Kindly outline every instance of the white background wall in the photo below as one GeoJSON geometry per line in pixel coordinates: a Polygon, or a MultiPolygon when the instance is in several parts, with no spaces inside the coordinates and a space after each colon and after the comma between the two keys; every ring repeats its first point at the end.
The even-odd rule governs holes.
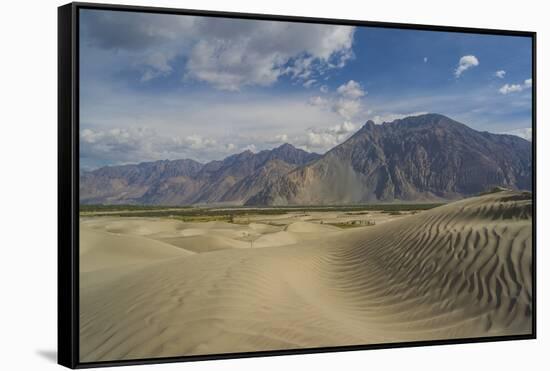
{"type": "MultiPolygon", "coordinates": [[[[59,368],[55,363],[56,341],[56,124],[56,58],[57,6],[64,2],[51,0],[31,1],[10,0],[2,3],[0,28],[0,88],[2,93],[0,111],[0,368],[4,370],[45,370],[59,368]]],[[[269,1],[232,0],[120,1],[128,4],[261,13],[444,25],[527,30],[538,32],[538,243],[538,340],[523,341],[323,354],[146,366],[141,366],[139,370],[245,370],[334,369],[357,370],[373,369],[472,370],[490,369],[497,370],[540,369],[550,349],[548,311],[548,292],[541,291],[549,285],[550,263],[546,249],[548,242],[550,192],[546,161],[550,161],[549,131],[546,127],[549,117],[545,105],[550,83],[545,67],[550,66],[550,28],[544,1],[536,0],[510,1],[490,1],[468,0],[455,1],[427,0],[401,1],[383,0],[373,1],[341,0],[334,2],[285,0],[269,1]]]]}

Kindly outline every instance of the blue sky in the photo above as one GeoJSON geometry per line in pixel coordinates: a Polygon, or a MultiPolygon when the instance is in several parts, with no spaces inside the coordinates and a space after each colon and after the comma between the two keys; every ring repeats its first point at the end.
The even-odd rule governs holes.
{"type": "Polygon", "coordinates": [[[293,23],[90,10],[81,10],[80,49],[81,165],[85,170],[102,166],[164,159],[191,158],[204,162],[249,149],[253,151],[272,148],[286,142],[307,150],[322,153],[343,141],[370,119],[380,123],[419,113],[432,112],[444,114],[477,130],[515,134],[529,138],[531,126],[531,39],[520,37],[293,23]]]}

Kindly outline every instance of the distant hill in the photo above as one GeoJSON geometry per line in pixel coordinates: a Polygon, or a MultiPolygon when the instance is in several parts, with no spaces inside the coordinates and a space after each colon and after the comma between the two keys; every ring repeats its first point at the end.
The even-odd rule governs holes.
{"type": "Polygon", "coordinates": [[[261,190],[271,181],[297,167],[318,159],[320,155],[299,149],[289,144],[284,144],[276,148],[255,153],[247,151],[230,156],[221,161],[214,161],[204,164],[188,159],[182,160],[147,162],[134,165],[108,166],[93,171],[80,173],[80,202],[84,204],[147,204],[180,205],[199,203],[226,202],[241,204],[261,190]]]}
{"type": "Polygon", "coordinates": [[[203,203],[227,203],[241,205],[335,204],[380,202],[449,200],[477,194],[495,187],[514,189],[531,190],[532,173],[531,142],[513,135],[493,134],[474,130],[465,125],[439,114],[424,114],[377,125],[370,121],[346,141],[322,155],[306,152],[289,144],[256,153],[247,151],[204,164],[191,160],[158,161],[131,165],[106,167],[81,174],[80,195],[81,203],[94,204],[144,204],[181,205],[203,203]]]}

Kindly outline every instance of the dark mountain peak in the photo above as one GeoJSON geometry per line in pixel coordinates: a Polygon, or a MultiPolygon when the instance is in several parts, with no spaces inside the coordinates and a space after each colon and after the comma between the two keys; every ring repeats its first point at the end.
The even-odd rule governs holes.
{"type": "Polygon", "coordinates": [[[436,113],[425,113],[423,114],[422,114],[411,116],[406,117],[401,120],[414,119],[421,121],[430,122],[451,121],[455,121],[442,114],[436,113]]]}
{"type": "Polygon", "coordinates": [[[381,125],[376,125],[373,120],[368,120],[364,125],[344,142],[328,151],[327,153],[331,152],[340,147],[344,147],[349,145],[355,141],[374,136],[377,131],[377,127],[381,125]]]}
{"type": "Polygon", "coordinates": [[[362,129],[371,129],[375,128],[376,124],[372,120],[368,120],[363,126],[362,129]]]}
{"type": "Polygon", "coordinates": [[[531,144],[521,139],[513,140],[509,136],[481,133],[441,114],[424,114],[404,118],[380,125],[368,122],[348,140],[332,149],[319,159],[285,175],[249,200],[248,204],[295,204],[389,202],[397,200],[407,201],[453,199],[475,194],[495,186],[527,190],[531,189],[531,144]]]}
{"type": "Polygon", "coordinates": [[[275,148],[270,151],[267,151],[267,155],[266,160],[276,159],[281,160],[287,163],[297,165],[302,165],[320,157],[320,155],[313,153],[308,152],[298,148],[289,143],[285,143],[275,148]]]}
{"type": "MultiPolygon", "coordinates": [[[[231,155],[222,160],[223,163],[231,163],[235,161],[240,161],[245,160],[254,156],[254,154],[251,150],[247,149],[245,151],[231,155]]],[[[214,161],[217,162],[219,161],[214,161]]]]}
{"type": "Polygon", "coordinates": [[[382,136],[394,136],[405,139],[406,138],[411,139],[411,135],[425,135],[431,137],[440,137],[438,138],[458,136],[464,137],[479,138],[481,133],[460,122],[454,120],[444,115],[435,113],[428,113],[395,120],[391,122],[386,122],[378,126],[382,129],[380,131],[382,136]]]}
{"type": "Polygon", "coordinates": [[[414,116],[410,116],[400,119],[395,120],[391,122],[386,122],[381,125],[383,126],[399,126],[422,127],[453,127],[451,126],[460,127],[468,127],[444,115],[436,113],[428,113],[414,116]]]}
{"type": "Polygon", "coordinates": [[[277,147],[273,149],[275,150],[299,150],[291,144],[287,143],[285,143],[277,147]]]}
{"type": "MultiPolygon", "coordinates": [[[[191,159],[179,159],[177,160],[172,160],[176,163],[187,164],[197,164],[202,165],[201,163],[195,160],[191,159]]],[[[166,160],[164,161],[170,162],[170,160],[166,160]]]]}
{"type": "Polygon", "coordinates": [[[300,149],[289,143],[285,143],[271,150],[272,152],[277,153],[287,153],[292,152],[297,153],[308,154],[310,153],[301,149],[300,149]]]}
{"type": "Polygon", "coordinates": [[[518,137],[480,132],[440,114],[431,113],[407,117],[378,125],[369,120],[354,135],[322,156],[302,150],[288,143],[256,153],[247,150],[204,165],[192,160],[164,160],[140,164],[108,167],[81,174],[80,197],[82,203],[117,203],[184,204],[226,202],[257,204],[361,203],[402,200],[409,201],[451,199],[472,195],[497,186],[513,189],[531,189],[532,162],[531,157],[531,143],[518,137]]]}
{"type": "Polygon", "coordinates": [[[249,149],[246,149],[246,150],[235,155],[237,157],[249,157],[255,154],[249,149]]]}

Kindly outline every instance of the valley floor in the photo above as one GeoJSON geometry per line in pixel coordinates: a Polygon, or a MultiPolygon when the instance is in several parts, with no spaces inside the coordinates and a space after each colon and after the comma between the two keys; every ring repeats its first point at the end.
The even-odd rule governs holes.
{"type": "Polygon", "coordinates": [[[80,217],[80,356],[82,362],[322,347],[532,333],[532,202],[530,193],[505,191],[463,200],[424,211],[392,213],[373,211],[362,213],[330,211],[292,212],[276,215],[241,216],[229,222],[223,221],[191,222],[159,217],[80,217]]]}

